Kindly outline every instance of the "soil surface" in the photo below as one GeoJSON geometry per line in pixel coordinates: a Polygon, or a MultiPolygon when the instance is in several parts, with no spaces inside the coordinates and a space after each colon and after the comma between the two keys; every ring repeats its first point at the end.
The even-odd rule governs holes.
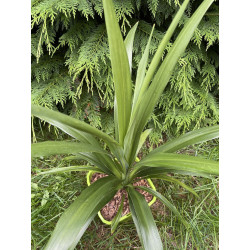
{"type": "MultiPolygon", "coordinates": [[[[122,217],[130,212],[129,205],[128,195],[126,191],[127,190],[121,189],[116,194],[113,199],[102,208],[101,213],[104,219],[108,221],[111,221],[115,216],[120,206],[123,195],[125,196],[123,206],[123,208],[122,217]]],[[[153,199],[153,196],[145,191],[138,189],[136,190],[141,193],[145,198],[148,203],[153,199]]],[[[143,186],[150,187],[149,182],[148,184],[147,180],[140,179],[132,185],[137,186],[143,186]]],[[[106,176],[108,176],[106,174],[94,173],[91,179],[91,183],[95,182],[97,180],[106,176]]]]}

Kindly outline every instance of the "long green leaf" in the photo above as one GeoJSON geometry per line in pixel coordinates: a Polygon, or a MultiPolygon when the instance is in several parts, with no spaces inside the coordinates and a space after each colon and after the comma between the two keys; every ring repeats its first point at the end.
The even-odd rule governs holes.
{"type": "Polygon", "coordinates": [[[64,130],[63,131],[71,136],[76,139],[84,143],[88,143],[95,147],[97,149],[96,151],[90,154],[92,157],[97,158],[106,165],[109,165],[109,156],[108,156],[105,154],[101,154],[95,153],[97,152],[101,152],[102,148],[99,143],[95,138],[93,135],[83,132],[61,123],[60,125],[60,129],[64,130]],[[101,150],[99,151],[97,151],[97,150],[101,150]]]}
{"type": "MultiPolygon", "coordinates": [[[[105,173],[110,174],[112,175],[113,173],[109,170],[112,169],[113,171],[113,172],[117,172],[118,169],[121,173],[123,171],[122,167],[117,161],[113,161],[108,155],[105,159],[102,158],[104,155],[97,153],[93,154],[89,153],[80,153],[73,156],[70,156],[66,157],[63,159],[64,161],[85,160],[96,166],[97,166],[105,173]],[[117,170],[114,170],[115,169],[117,170]]],[[[118,176],[117,174],[116,176],[118,176]]]]}
{"type": "Polygon", "coordinates": [[[139,152],[139,151],[147,138],[151,132],[152,130],[153,129],[148,129],[144,131],[141,135],[140,139],[136,153],[136,157],[137,155],[139,152]]]}
{"type": "Polygon", "coordinates": [[[129,64],[128,58],[126,50],[120,29],[117,20],[112,0],[103,0],[104,13],[105,17],[105,21],[107,30],[109,45],[111,61],[113,77],[115,88],[115,93],[117,105],[118,124],[119,134],[119,144],[123,145],[124,138],[126,134],[130,118],[131,112],[132,87],[129,64]]]}
{"type": "Polygon", "coordinates": [[[126,50],[128,57],[129,64],[130,68],[130,72],[132,75],[132,58],[133,46],[135,33],[139,22],[137,22],[130,30],[127,35],[124,41],[124,42],[126,49],[126,50]]]}
{"type": "MultiPolygon", "coordinates": [[[[68,132],[72,133],[77,136],[82,135],[80,132],[84,132],[84,139],[90,142],[93,135],[102,139],[106,142],[110,149],[112,153],[116,156],[119,161],[124,161],[123,150],[121,147],[116,141],[106,134],[99,130],[82,121],[80,121],[71,117],[49,109],[34,105],[32,105],[32,114],[44,120],[68,133],[68,132]],[[90,133],[87,136],[86,133],[90,133]]],[[[109,166],[110,162],[109,158],[105,154],[89,153],[88,152],[88,156],[92,158],[98,158],[98,161],[103,163],[103,165],[109,166]]],[[[109,168],[112,167],[114,171],[112,172],[118,177],[118,168],[117,170],[113,163],[109,168]]],[[[93,141],[91,145],[95,145],[98,150],[100,147],[97,141],[93,141]]],[[[107,166],[106,169],[107,172],[107,166]]],[[[125,172],[125,170],[122,171],[125,172]]]]}
{"type": "MultiPolygon", "coordinates": [[[[78,130],[66,125],[63,123],[60,124],[60,129],[74,138],[84,143],[88,143],[95,147],[97,149],[102,150],[102,149],[99,143],[95,138],[93,135],[78,130]]],[[[104,163],[108,164],[107,163],[108,159],[108,156],[104,154],[103,155],[95,153],[90,154],[94,156],[91,157],[97,158],[104,163]]]]}
{"type": "Polygon", "coordinates": [[[92,145],[87,143],[83,143],[64,141],[47,141],[45,142],[35,143],[31,145],[31,156],[34,157],[47,156],[59,154],[72,154],[82,152],[99,152],[104,154],[108,154],[109,153],[92,145]]]}
{"type": "Polygon", "coordinates": [[[118,116],[118,110],[116,96],[115,94],[114,99],[114,119],[115,135],[115,140],[118,141],[119,141],[119,130],[118,123],[119,125],[118,116]]]}
{"type": "Polygon", "coordinates": [[[67,124],[61,123],[60,125],[60,129],[69,135],[83,143],[88,143],[97,147],[101,149],[101,148],[98,142],[95,138],[95,137],[90,134],[87,133],[73,128],[70,126],[65,125],[67,124]]]}
{"type": "Polygon", "coordinates": [[[55,174],[68,172],[75,171],[91,171],[102,172],[102,170],[96,167],[88,166],[69,166],[71,167],[66,167],[56,168],[49,170],[38,173],[37,175],[40,175],[55,174]]]}
{"type": "Polygon", "coordinates": [[[212,175],[219,175],[219,163],[216,161],[201,158],[187,155],[176,154],[170,153],[158,153],[152,155],[149,157],[145,158],[135,165],[134,169],[131,173],[131,176],[146,176],[168,172],[188,174],[189,173],[193,175],[201,176],[212,175]]]}
{"type": "Polygon", "coordinates": [[[139,193],[132,187],[128,187],[128,190],[129,204],[132,215],[133,220],[135,225],[140,239],[144,249],[147,250],[159,250],[163,249],[163,248],[159,233],[156,226],[155,222],[149,207],[144,197],[139,193]]]}
{"type": "Polygon", "coordinates": [[[152,82],[146,92],[133,110],[129,126],[128,131],[125,138],[125,145],[129,145],[131,141],[135,142],[130,146],[125,149],[125,156],[130,166],[134,161],[135,154],[139,142],[140,134],[147,122],[160,96],[168,83],[173,71],[176,64],[178,60],[185,50],[194,32],[200,21],[214,0],[204,0],[192,16],[188,21],[178,36],[171,49],[162,63],[154,77],[152,82]]]}
{"type": "Polygon", "coordinates": [[[102,152],[103,150],[98,142],[93,135],[72,128],[62,123],[60,128],[65,132],[78,140],[82,142],[91,144],[91,148],[95,147],[95,148],[94,152],[90,153],[88,153],[88,157],[92,159],[98,160],[99,164],[99,166],[104,172],[108,174],[112,174],[117,173],[114,175],[119,176],[116,169],[120,169],[122,172],[126,172],[124,170],[120,168],[120,165],[116,166],[106,153],[102,152]],[[113,171],[109,171],[112,167],[113,171]]]}
{"type": "Polygon", "coordinates": [[[123,208],[123,204],[125,196],[123,196],[121,202],[120,206],[115,217],[113,219],[111,223],[111,234],[113,234],[117,227],[120,221],[121,215],[122,217],[123,208]]]}
{"type": "Polygon", "coordinates": [[[165,197],[158,192],[150,188],[148,188],[144,186],[137,186],[137,188],[141,189],[151,194],[157,198],[171,210],[182,222],[188,229],[190,227],[188,223],[183,218],[174,205],[169,202],[165,197]]]}
{"type": "Polygon", "coordinates": [[[103,158],[97,157],[91,153],[81,153],[80,151],[79,155],[84,159],[95,166],[96,166],[102,170],[103,172],[108,174],[109,175],[114,175],[118,178],[120,179],[122,176],[122,170],[121,165],[118,164],[114,162],[111,158],[107,157],[103,162],[102,159],[103,158]]]}
{"type": "Polygon", "coordinates": [[[99,143],[95,138],[94,136],[90,134],[73,128],[64,124],[61,124],[61,129],[68,134],[78,140],[85,143],[88,143],[96,147],[101,148],[100,144],[99,143]]]}
{"type": "Polygon", "coordinates": [[[62,159],[64,161],[80,161],[85,159],[80,155],[76,154],[77,155],[68,156],[62,159]]]}
{"type": "MultiPolygon", "coordinates": [[[[127,52],[130,69],[130,73],[132,74],[132,59],[133,45],[135,33],[136,30],[138,25],[138,22],[137,22],[128,33],[124,41],[124,43],[126,48],[126,52],[127,52]]],[[[116,96],[115,94],[114,103],[114,112],[115,130],[115,137],[118,142],[119,140],[119,136],[118,119],[118,114],[117,103],[116,96]]]]}
{"type": "Polygon", "coordinates": [[[209,140],[214,139],[219,137],[219,126],[217,125],[215,126],[207,127],[195,130],[191,132],[184,134],[177,138],[172,140],[157,148],[150,152],[148,155],[150,155],[161,152],[170,153],[174,152],[178,150],[188,146],[191,145],[204,142],[209,140]]]}
{"type": "Polygon", "coordinates": [[[56,111],[51,110],[40,106],[32,105],[32,107],[31,114],[42,119],[59,128],[63,130],[64,130],[64,126],[68,126],[72,129],[77,130],[91,134],[99,138],[104,140],[107,144],[113,144],[117,145],[117,143],[110,137],[106,134],[99,130],[84,122],[71,117],[56,111]]]}
{"type": "MultiPolygon", "coordinates": [[[[71,136],[76,139],[84,143],[87,143],[93,145],[90,147],[95,147],[97,150],[95,150],[96,152],[90,153],[88,153],[88,156],[92,158],[97,159],[101,162],[106,166],[106,170],[105,173],[112,174],[112,172],[107,169],[109,169],[108,167],[110,164],[110,163],[109,156],[105,154],[95,153],[98,151],[99,153],[102,149],[102,148],[99,143],[95,138],[93,135],[83,132],[66,125],[63,123],[60,124],[60,129],[64,130],[63,131],[71,136]]],[[[111,164],[111,165],[115,165],[113,164],[111,164]]]]}
{"type": "Polygon", "coordinates": [[[193,171],[188,169],[182,170],[184,169],[178,169],[175,167],[168,166],[164,166],[150,167],[146,166],[142,168],[137,172],[132,171],[129,178],[130,180],[134,180],[137,177],[144,178],[142,179],[149,178],[151,177],[149,176],[171,173],[185,175],[194,176],[198,176],[207,178],[211,179],[213,178],[211,174],[204,173],[203,171],[199,171],[197,170],[193,171]]]}
{"type": "Polygon", "coordinates": [[[32,109],[31,111],[32,115],[33,115],[40,118],[40,119],[44,120],[68,133],[67,131],[73,131],[78,133],[77,131],[88,133],[101,139],[105,142],[106,142],[110,149],[115,155],[118,159],[122,158],[123,156],[123,151],[120,145],[112,138],[106,134],[99,130],[84,122],[63,114],[59,112],[55,111],[42,107],[34,105],[32,105],[32,109]]]}
{"type": "Polygon", "coordinates": [[[146,178],[155,179],[159,179],[174,183],[175,183],[181,186],[188,191],[192,193],[197,197],[199,197],[198,195],[193,188],[190,187],[184,183],[175,178],[170,177],[165,175],[150,175],[146,178]]]}
{"type": "Polygon", "coordinates": [[[133,99],[132,109],[132,111],[136,104],[140,93],[141,96],[145,91],[147,87],[144,84],[143,86],[143,81],[145,77],[146,69],[148,62],[149,51],[151,40],[153,34],[154,28],[154,24],[150,35],[144,52],[139,64],[137,72],[135,87],[133,99]]]}
{"type": "MultiPolygon", "coordinates": [[[[185,0],[184,2],[178,11],[170,25],[159,46],[158,47],[156,52],[150,64],[143,83],[145,90],[149,85],[150,81],[151,81],[156,70],[162,58],[163,53],[173,34],[185,10],[190,0],[185,0]]],[[[143,93],[140,93],[140,98],[142,94],[143,93]]]]}
{"type": "Polygon", "coordinates": [[[110,201],[115,194],[119,188],[119,181],[112,177],[106,177],[98,180],[84,190],[81,194],[69,207],[63,214],[59,220],[53,233],[45,249],[48,250],[73,250],[77,244],[83,234],[87,228],[98,212],[106,203],[110,201]]]}

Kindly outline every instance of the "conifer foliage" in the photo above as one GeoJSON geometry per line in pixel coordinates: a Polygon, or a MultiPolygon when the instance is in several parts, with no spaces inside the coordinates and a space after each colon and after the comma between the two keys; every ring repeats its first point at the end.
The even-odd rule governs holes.
{"type": "MultiPolygon", "coordinates": [[[[114,93],[107,34],[104,19],[102,0],[32,0],[32,50],[32,103],[55,109],[60,109],[76,118],[84,120],[108,133],[114,133],[113,118],[114,93]]],[[[178,63],[172,76],[169,84],[162,95],[147,127],[155,129],[150,136],[151,142],[158,142],[162,132],[179,134],[191,129],[216,124],[218,119],[218,6],[218,0],[211,7],[200,23],[194,34],[192,41],[178,63]]],[[[181,0],[115,0],[114,3],[117,16],[124,37],[134,24],[139,21],[134,42],[132,72],[132,79],[135,78],[135,71],[138,67],[139,62],[148,40],[153,24],[155,25],[150,48],[149,63],[174,16],[182,2],[181,0]]],[[[188,8],[180,21],[177,31],[181,29],[188,18],[194,11],[201,1],[190,1],[188,8]]],[[[171,41],[166,47],[166,52],[172,47],[171,41]]]]}

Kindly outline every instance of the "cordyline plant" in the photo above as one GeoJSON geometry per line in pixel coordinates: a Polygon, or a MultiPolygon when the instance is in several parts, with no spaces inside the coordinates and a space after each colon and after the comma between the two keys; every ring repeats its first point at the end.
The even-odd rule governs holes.
{"type": "MultiPolygon", "coordinates": [[[[147,202],[143,196],[135,188],[132,184],[142,178],[162,179],[166,181],[178,183],[183,187],[196,195],[195,191],[178,180],[167,175],[167,173],[175,173],[207,177],[219,174],[218,162],[187,155],[181,155],[174,152],[186,146],[206,141],[218,137],[218,126],[204,128],[193,131],[172,140],[153,150],[137,163],[135,160],[139,151],[151,130],[147,129],[143,131],[158,100],[169,80],[176,64],[192,37],[194,31],[211,4],[214,0],[204,0],[183,28],[163,61],[161,61],[164,51],[189,1],[185,0],[173,20],[158,48],[147,70],[147,65],[150,41],[153,33],[153,28],[137,71],[134,93],[132,94],[131,68],[133,42],[137,24],[129,32],[124,41],[122,37],[114,9],[112,0],[103,0],[105,19],[107,30],[115,91],[114,119],[115,127],[115,139],[108,135],[84,122],[52,110],[32,105],[32,115],[37,117],[59,128],[80,142],[58,141],[54,142],[50,141],[32,144],[32,156],[35,157],[56,154],[72,154],[89,162],[91,166],[74,166],[49,170],[41,174],[57,173],[67,171],[93,171],[109,175],[98,180],[84,190],[81,194],[69,207],[60,218],[45,249],[74,249],[83,234],[98,212],[112,199],[119,189],[125,189],[128,194],[130,210],[140,239],[144,249],[164,249],[154,220],[147,202]],[[107,145],[107,150],[102,149],[102,141],[107,145]]],[[[135,187],[146,191],[156,197],[181,219],[188,231],[190,226],[181,216],[174,206],[168,200],[155,190],[144,186],[135,187]]],[[[112,225],[113,229],[117,226],[122,212],[122,202],[112,225]]]]}

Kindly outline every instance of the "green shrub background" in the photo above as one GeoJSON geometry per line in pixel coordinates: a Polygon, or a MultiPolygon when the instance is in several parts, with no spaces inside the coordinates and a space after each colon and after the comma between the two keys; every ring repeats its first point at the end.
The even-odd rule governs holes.
{"type": "MultiPolygon", "coordinates": [[[[31,64],[32,80],[32,103],[52,108],[71,115],[79,119],[84,120],[110,134],[114,133],[113,120],[113,105],[114,93],[107,37],[101,0],[32,0],[32,49],[31,64]]],[[[218,45],[219,33],[218,0],[211,7],[196,30],[191,42],[176,67],[171,79],[159,101],[154,113],[147,126],[154,129],[149,138],[151,143],[158,143],[164,133],[171,135],[176,135],[197,128],[218,123],[218,45]]],[[[133,60],[133,77],[135,77],[138,64],[144,50],[153,24],[156,24],[150,48],[150,59],[153,56],[173,17],[182,1],[176,0],[114,0],[117,15],[124,37],[134,24],[139,21],[134,43],[133,60]]],[[[171,41],[166,48],[166,54],[178,32],[201,1],[191,1],[171,41]]],[[[35,128],[38,123],[34,121],[35,128]]]]}

